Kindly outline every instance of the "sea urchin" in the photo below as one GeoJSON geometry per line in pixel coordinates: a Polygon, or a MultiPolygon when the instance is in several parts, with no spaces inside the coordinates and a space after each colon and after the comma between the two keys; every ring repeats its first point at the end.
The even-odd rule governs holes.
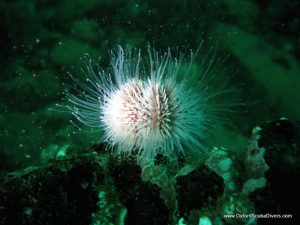
{"type": "Polygon", "coordinates": [[[120,46],[117,52],[111,52],[111,74],[100,69],[94,70],[91,62],[88,63],[87,72],[88,76],[86,82],[76,81],[75,93],[68,91],[67,96],[70,102],[67,107],[78,120],[88,126],[101,128],[104,132],[104,140],[111,149],[117,154],[126,153],[133,154],[147,163],[153,163],[157,155],[161,154],[171,161],[176,161],[179,154],[184,155],[189,151],[203,151],[202,141],[209,132],[209,128],[215,121],[216,113],[226,110],[226,104],[209,103],[215,98],[225,92],[221,90],[211,92],[208,85],[210,71],[213,63],[213,59],[209,61],[206,69],[194,74],[192,70],[195,56],[192,52],[187,60],[182,54],[177,58],[173,58],[170,51],[162,54],[148,48],[148,57],[142,58],[140,51],[124,51],[120,46]]]}

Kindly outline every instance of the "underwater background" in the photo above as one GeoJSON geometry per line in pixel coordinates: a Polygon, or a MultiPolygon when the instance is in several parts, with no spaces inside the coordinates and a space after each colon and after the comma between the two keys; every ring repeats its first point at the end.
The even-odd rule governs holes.
{"type": "Polygon", "coordinates": [[[300,67],[300,1],[263,0],[165,1],[153,0],[149,1],[101,0],[72,1],[42,0],[31,1],[19,0],[6,1],[0,0],[0,7],[0,63],[1,67],[0,84],[0,224],[202,224],[271,224],[280,223],[295,224],[292,219],[273,218],[255,219],[223,218],[224,212],[284,214],[291,214],[297,217],[293,204],[299,196],[299,187],[293,182],[299,175],[300,67]],[[225,59],[218,71],[218,77],[224,81],[229,74],[229,86],[238,88],[238,101],[244,103],[237,113],[231,113],[225,127],[217,128],[210,142],[211,148],[217,147],[205,164],[174,168],[167,165],[159,165],[143,172],[133,161],[125,162],[113,159],[103,147],[95,146],[102,135],[96,132],[81,132],[70,122],[72,115],[57,108],[57,104],[63,104],[64,90],[73,83],[67,73],[84,80],[86,75],[82,70],[86,67],[85,54],[99,62],[105,70],[109,64],[109,51],[120,45],[130,48],[141,48],[145,53],[148,43],[160,50],[184,51],[197,50],[203,40],[203,46],[200,50],[200,59],[213,47],[217,58],[225,59]],[[221,162],[228,163],[221,168],[221,162]],[[86,151],[92,146],[93,150],[86,151]]]}

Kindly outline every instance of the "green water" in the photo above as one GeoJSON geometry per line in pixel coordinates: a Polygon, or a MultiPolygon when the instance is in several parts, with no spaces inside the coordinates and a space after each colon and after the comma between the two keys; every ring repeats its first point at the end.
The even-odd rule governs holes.
{"type": "Polygon", "coordinates": [[[280,1],[265,2],[255,1],[219,0],[217,1],[172,1],[168,2],[154,1],[75,1],[1,1],[1,78],[1,132],[0,141],[2,146],[1,153],[10,160],[28,164],[41,158],[41,152],[55,150],[69,146],[68,148],[88,147],[90,142],[87,138],[93,135],[81,133],[73,134],[76,130],[68,121],[72,118],[69,114],[49,110],[57,103],[61,103],[65,83],[71,85],[71,81],[67,79],[66,73],[70,72],[76,77],[85,77],[80,70],[85,66],[81,57],[87,52],[94,59],[103,58],[102,62],[108,61],[108,51],[118,45],[144,48],[149,43],[154,44],[156,48],[165,50],[169,47],[181,50],[196,49],[204,39],[204,50],[216,45],[219,57],[229,56],[223,65],[238,83],[243,83],[242,101],[250,103],[245,112],[237,117],[237,121],[233,121],[240,133],[231,134],[241,137],[246,134],[252,127],[269,119],[276,119],[282,116],[295,120],[300,119],[299,94],[300,81],[299,72],[299,18],[295,7],[300,6],[296,0],[284,3],[280,1]]]}
{"type": "MultiPolygon", "coordinates": [[[[71,81],[67,79],[66,73],[70,72],[75,76],[83,78],[84,74],[80,70],[85,67],[82,57],[87,53],[94,59],[102,58],[101,63],[106,67],[108,59],[108,51],[118,45],[143,48],[149,43],[154,45],[156,49],[165,50],[169,47],[174,50],[178,49],[184,51],[197,48],[203,39],[205,46],[201,49],[204,53],[211,47],[217,45],[217,55],[222,58],[229,56],[222,65],[233,77],[233,85],[242,84],[241,100],[249,105],[231,123],[237,128],[229,135],[241,140],[256,125],[262,123],[266,120],[276,119],[282,116],[295,120],[300,118],[299,36],[300,24],[297,9],[299,1],[250,1],[228,0],[204,1],[94,1],[4,1],[0,1],[1,53],[1,86],[0,93],[1,155],[13,164],[18,163],[26,165],[41,159],[41,153],[55,151],[62,148],[84,148],[89,146],[91,142],[90,137],[98,134],[72,133],[76,131],[69,121],[72,117],[68,114],[49,110],[62,100],[65,84],[72,85],[71,81]]],[[[225,135],[221,134],[223,143],[228,143],[225,135]]]]}

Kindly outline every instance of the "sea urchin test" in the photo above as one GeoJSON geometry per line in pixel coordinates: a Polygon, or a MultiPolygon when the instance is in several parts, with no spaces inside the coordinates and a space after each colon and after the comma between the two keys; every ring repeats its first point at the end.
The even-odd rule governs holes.
{"type": "Polygon", "coordinates": [[[110,52],[111,66],[106,72],[100,69],[94,70],[91,61],[87,67],[87,78],[85,83],[74,79],[76,83],[75,91],[70,90],[67,94],[69,101],[68,108],[79,121],[85,125],[102,129],[104,133],[103,139],[109,148],[116,154],[126,153],[135,155],[139,159],[149,164],[153,163],[158,153],[164,156],[171,162],[176,162],[179,155],[185,155],[190,151],[204,151],[202,141],[207,137],[210,128],[216,121],[216,114],[227,109],[226,103],[212,103],[214,99],[226,91],[210,91],[209,87],[211,71],[213,60],[208,60],[206,67],[194,72],[195,56],[192,52],[186,59],[182,54],[173,58],[170,52],[162,53],[157,52],[149,47],[145,57],[141,56],[141,51],[124,51],[120,46],[117,51],[110,52]]]}

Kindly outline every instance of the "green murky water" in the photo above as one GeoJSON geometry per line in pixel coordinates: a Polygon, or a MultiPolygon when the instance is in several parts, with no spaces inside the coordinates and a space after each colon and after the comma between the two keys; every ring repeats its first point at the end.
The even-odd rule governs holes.
{"type": "Polygon", "coordinates": [[[149,43],[159,50],[165,51],[170,47],[173,52],[195,50],[204,41],[200,54],[204,57],[211,47],[217,46],[216,58],[226,59],[216,71],[222,79],[230,74],[229,87],[239,87],[238,100],[246,104],[236,113],[229,113],[229,126],[217,128],[211,142],[211,146],[222,146],[238,151],[246,147],[252,128],[269,120],[274,120],[284,117],[295,123],[300,120],[300,47],[299,43],[300,27],[300,2],[296,0],[288,1],[260,1],[256,0],[248,1],[233,0],[195,1],[165,1],[155,0],[147,1],[103,0],[73,1],[69,0],[59,1],[42,0],[30,1],[21,0],[5,1],[1,0],[0,5],[0,63],[1,67],[0,84],[0,174],[4,175],[9,172],[35,164],[40,164],[55,158],[87,148],[102,136],[96,132],[79,132],[70,122],[73,116],[58,109],[55,104],[62,104],[63,92],[72,82],[67,75],[68,71],[80,79],[85,79],[85,74],[80,70],[86,66],[82,57],[86,54],[97,61],[101,57],[100,64],[105,70],[109,61],[109,50],[121,45],[127,48],[141,48],[145,53],[149,43]]]}

